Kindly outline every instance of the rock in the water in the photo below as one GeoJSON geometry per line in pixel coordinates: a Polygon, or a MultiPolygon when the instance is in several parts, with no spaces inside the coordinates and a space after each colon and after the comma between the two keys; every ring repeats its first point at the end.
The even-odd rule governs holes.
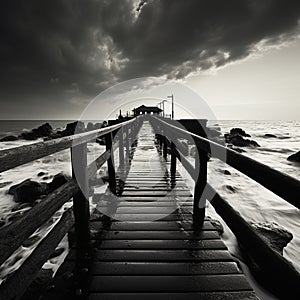
{"type": "Polygon", "coordinates": [[[265,134],[264,137],[269,138],[277,138],[277,136],[273,134],[265,134]]]}
{"type": "Polygon", "coordinates": [[[76,130],[76,133],[84,132],[85,130],[85,124],[81,121],[74,121],[76,122],[69,123],[66,125],[66,129],[61,132],[62,136],[66,136],[73,135],[75,132],[76,130]]]}
{"type": "Polygon", "coordinates": [[[225,134],[225,140],[226,142],[238,147],[246,147],[251,146],[256,147],[260,147],[260,146],[257,142],[253,140],[245,139],[240,135],[237,134],[233,135],[229,134],[225,134]]]}
{"type": "Polygon", "coordinates": [[[250,135],[246,133],[243,129],[239,128],[233,128],[229,131],[231,132],[224,135],[225,139],[225,142],[233,145],[239,147],[246,147],[251,146],[256,147],[260,147],[260,146],[256,141],[248,139],[243,138],[246,137],[250,137],[250,135]]]}
{"type": "Polygon", "coordinates": [[[300,162],[300,151],[296,152],[298,153],[293,154],[286,159],[293,162],[300,162]]]}
{"type": "Polygon", "coordinates": [[[282,255],[283,255],[283,250],[287,245],[293,238],[293,237],[292,233],[291,233],[284,228],[275,223],[268,224],[262,223],[251,223],[252,226],[262,238],[264,238],[270,246],[274,250],[278,252],[282,255]]]}
{"type": "Polygon", "coordinates": [[[1,139],[0,138],[0,142],[14,141],[18,140],[18,137],[17,137],[13,135],[10,135],[5,137],[1,139]]]}
{"type": "Polygon", "coordinates": [[[49,123],[46,123],[42,125],[35,129],[32,130],[42,137],[44,136],[48,136],[49,135],[53,132],[53,128],[52,127],[49,123]]]}
{"type": "Polygon", "coordinates": [[[21,203],[29,202],[33,202],[40,197],[49,193],[49,189],[47,184],[45,183],[39,183],[28,179],[18,184],[11,186],[8,192],[10,194],[14,196],[14,201],[17,202],[23,202],[21,203]]]}
{"type": "Polygon", "coordinates": [[[50,192],[52,192],[56,189],[64,184],[69,180],[67,176],[61,173],[56,174],[53,178],[52,181],[53,182],[48,183],[50,192]]]}
{"type": "Polygon", "coordinates": [[[229,192],[234,193],[238,190],[234,187],[230,185],[226,185],[225,187],[229,192]]]}
{"type": "MultiPolygon", "coordinates": [[[[274,284],[274,272],[279,273],[279,275],[281,271],[280,266],[271,266],[267,264],[265,265],[258,259],[253,257],[246,247],[239,245],[242,251],[243,257],[252,274],[258,283],[273,294],[279,299],[299,299],[292,294],[295,291],[290,291],[287,289],[288,283],[292,278],[282,278],[282,276],[278,276],[276,280],[275,279],[276,284],[274,284]],[[287,288],[283,288],[284,285],[287,288]]],[[[256,223],[252,223],[251,225],[257,232],[266,242],[272,249],[282,255],[283,249],[292,239],[293,235],[285,229],[274,223],[270,224],[256,223]]],[[[290,270],[294,269],[297,272],[291,263],[286,259],[286,265],[289,265],[290,270]]]]}
{"type": "Polygon", "coordinates": [[[48,123],[45,123],[38,127],[33,129],[30,131],[24,132],[19,135],[19,138],[27,140],[34,140],[39,138],[44,137],[50,136],[53,132],[52,126],[48,123]]]}
{"type": "Polygon", "coordinates": [[[230,135],[238,135],[246,137],[250,137],[252,136],[248,134],[241,128],[232,128],[230,131],[230,135]]]}

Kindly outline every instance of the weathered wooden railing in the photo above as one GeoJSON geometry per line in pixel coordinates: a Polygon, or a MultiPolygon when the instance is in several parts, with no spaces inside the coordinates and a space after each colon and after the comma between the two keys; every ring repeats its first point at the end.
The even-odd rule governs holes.
{"type": "Polygon", "coordinates": [[[141,123],[138,117],[115,125],[96,130],[65,137],[0,151],[0,173],[43,157],[69,148],[71,149],[72,179],[51,193],[42,201],[25,213],[23,217],[0,229],[0,264],[1,266],[23,243],[28,238],[40,227],[48,221],[53,215],[58,210],[73,197],[73,207],[66,210],[60,219],[51,230],[41,241],[18,269],[0,284],[0,299],[19,299],[43,265],[54,251],[58,244],[74,224],[78,256],[85,257],[89,252],[90,240],[89,219],[90,215],[88,181],[106,161],[108,165],[109,187],[114,194],[117,188],[117,184],[113,157],[114,149],[119,148],[119,168],[123,169],[129,166],[130,146],[134,140],[141,123]],[[95,161],[87,166],[87,143],[96,141],[100,137],[105,137],[106,143],[106,151],[99,156],[95,161]],[[118,141],[113,144],[113,138],[118,141]],[[75,173],[75,168],[81,171],[75,173]],[[124,154],[124,143],[126,150],[124,154]]]}
{"type": "Polygon", "coordinates": [[[281,255],[270,247],[270,246],[240,214],[223,199],[212,186],[207,183],[207,168],[208,154],[219,159],[243,173],[299,209],[300,207],[300,182],[294,178],[273,169],[263,164],[203,137],[186,130],[176,122],[158,117],[151,117],[149,120],[157,133],[164,157],[167,158],[167,147],[170,146],[171,160],[171,165],[170,167],[171,177],[175,175],[177,158],[195,181],[193,213],[195,229],[199,228],[199,224],[203,222],[205,214],[205,205],[199,207],[199,201],[203,192],[217,212],[235,235],[239,243],[247,252],[261,270],[260,276],[266,276],[262,281],[269,283],[272,287],[272,291],[281,298],[288,299],[297,299],[290,296],[293,295],[300,295],[300,275],[291,264],[281,255]],[[181,144],[180,139],[190,139],[194,140],[198,154],[196,153],[195,165],[192,165],[184,153],[185,147],[181,144]]]}

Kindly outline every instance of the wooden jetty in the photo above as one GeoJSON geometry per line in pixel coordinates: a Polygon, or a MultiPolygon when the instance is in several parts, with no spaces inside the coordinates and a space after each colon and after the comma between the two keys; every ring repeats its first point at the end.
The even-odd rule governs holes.
{"type": "Polygon", "coordinates": [[[64,149],[71,148],[73,171],[73,179],[61,186],[14,223],[0,229],[0,265],[35,231],[42,225],[66,202],[73,198],[73,208],[67,209],[54,227],[27,258],[19,269],[0,285],[0,299],[20,299],[63,237],[69,235],[69,252],[52,281],[42,292],[41,299],[219,299],[258,299],[246,278],[221,239],[217,230],[205,215],[205,208],[200,205],[201,197],[204,191],[210,193],[211,203],[236,236],[239,242],[262,269],[270,273],[278,296],[281,292],[290,299],[299,294],[300,288],[299,274],[284,258],[271,248],[239,214],[207,183],[207,167],[208,153],[224,160],[220,151],[212,151],[213,147],[226,152],[226,162],[255,180],[298,208],[300,187],[299,181],[200,136],[177,126],[169,120],[148,116],[140,116],[133,119],[102,129],[44,142],[7,150],[0,151],[0,168],[1,172],[64,149]],[[97,200],[97,207],[90,213],[88,197],[89,193],[89,180],[105,162],[108,167],[109,188],[105,194],[92,196],[97,200]],[[87,165],[87,143],[105,136],[106,150],[92,164],[87,165]],[[184,146],[179,139],[192,137],[199,154],[194,167],[184,156],[184,146]],[[179,162],[195,180],[195,187],[192,192],[176,168],[179,162]],[[119,168],[114,167],[114,151],[118,149],[119,168]]]}

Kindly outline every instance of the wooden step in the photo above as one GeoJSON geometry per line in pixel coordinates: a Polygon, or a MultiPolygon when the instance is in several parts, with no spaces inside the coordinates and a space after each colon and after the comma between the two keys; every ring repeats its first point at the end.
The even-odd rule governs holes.
{"type": "Polygon", "coordinates": [[[182,262],[175,262],[171,263],[161,262],[95,262],[91,268],[91,274],[96,275],[124,275],[128,274],[135,275],[186,275],[227,274],[237,274],[241,272],[238,268],[236,262],[202,262],[198,263],[182,262]]]}
{"type": "Polygon", "coordinates": [[[252,291],[244,276],[240,274],[232,274],[230,275],[198,275],[188,276],[184,275],[180,276],[176,275],[172,276],[167,275],[163,276],[112,276],[105,275],[101,276],[93,276],[89,288],[89,292],[174,292],[189,292],[228,291],[252,291]]]}
{"type": "Polygon", "coordinates": [[[103,249],[115,249],[124,250],[128,249],[133,250],[158,250],[163,249],[167,250],[182,249],[199,250],[203,249],[218,250],[228,250],[224,244],[221,240],[217,239],[211,240],[187,240],[189,239],[183,240],[141,240],[143,239],[135,240],[126,240],[105,240],[101,241],[100,248],[103,249]]]}
{"type": "Polygon", "coordinates": [[[187,240],[185,239],[194,240],[201,240],[218,239],[220,234],[216,231],[200,231],[196,233],[193,231],[149,231],[151,230],[143,231],[142,230],[136,231],[118,231],[110,230],[105,233],[102,238],[108,240],[108,239],[119,240],[135,240],[139,239],[148,240],[153,240],[157,239],[162,240],[187,240]]]}
{"type": "Polygon", "coordinates": [[[163,292],[165,293],[144,292],[146,293],[100,293],[98,292],[92,293],[88,296],[88,300],[142,300],[140,299],[147,300],[207,300],[258,300],[254,292],[248,291],[232,291],[230,292],[205,292],[169,293],[163,292]]]}

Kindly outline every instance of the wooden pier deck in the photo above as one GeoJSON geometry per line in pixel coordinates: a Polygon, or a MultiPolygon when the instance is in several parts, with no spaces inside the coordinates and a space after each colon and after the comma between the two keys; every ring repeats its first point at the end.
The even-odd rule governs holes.
{"type": "MultiPolygon", "coordinates": [[[[257,299],[243,274],[223,243],[216,228],[206,219],[200,231],[193,231],[192,209],[193,201],[191,192],[178,172],[176,176],[176,187],[172,189],[167,165],[159,154],[154,142],[154,134],[150,125],[147,121],[141,129],[138,138],[138,142],[124,188],[121,196],[114,198],[104,198],[99,202],[96,210],[98,216],[110,214],[113,220],[106,227],[92,215],[91,228],[94,228],[93,239],[93,255],[88,267],[89,273],[82,291],[88,300],[134,299],[257,299]]],[[[74,249],[67,257],[65,264],[71,264],[75,258],[74,249]]]]}
{"type": "Polygon", "coordinates": [[[257,299],[245,276],[221,239],[217,230],[205,215],[205,201],[210,197],[210,203],[234,234],[242,248],[247,250],[247,254],[257,267],[253,274],[260,270],[256,279],[280,299],[297,299],[300,292],[300,274],[285,258],[272,248],[240,214],[207,182],[207,165],[208,157],[216,158],[236,169],[299,209],[300,181],[208,139],[204,129],[206,124],[200,120],[180,120],[187,123],[182,127],[174,120],[145,115],[111,122],[107,127],[91,131],[86,131],[69,136],[0,151],[0,173],[66,149],[71,149],[72,178],[51,192],[18,220],[0,228],[0,266],[7,261],[16,250],[42,226],[47,226],[50,219],[65,203],[70,202],[57,222],[16,270],[0,284],[0,299],[11,300],[22,299],[57,300],[74,299],[103,300],[144,299],[206,299],[210,300],[257,299]],[[36,278],[43,266],[51,257],[59,243],[67,234],[69,251],[53,279],[36,288],[36,278]],[[109,186],[105,194],[95,194],[93,200],[97,205],[90,215],[90,197],[96,180],[95,174],[106,162],[109,186]],[[105,139],[106,149],[92,163],[87,163],[87,144],[98,142],[105,139]],[[189,140],[195,146],[196,152],[194,165],[187,158],[186,148],[181,139],[189,140]],[[190,190],[178,170],[179,166],[183,167],[194,181],[194,190],[190,190]],[[113,159],[117,151],[119,160],[113,159]],[[33,288],[35,296],[31,294],[33,288]]]}

